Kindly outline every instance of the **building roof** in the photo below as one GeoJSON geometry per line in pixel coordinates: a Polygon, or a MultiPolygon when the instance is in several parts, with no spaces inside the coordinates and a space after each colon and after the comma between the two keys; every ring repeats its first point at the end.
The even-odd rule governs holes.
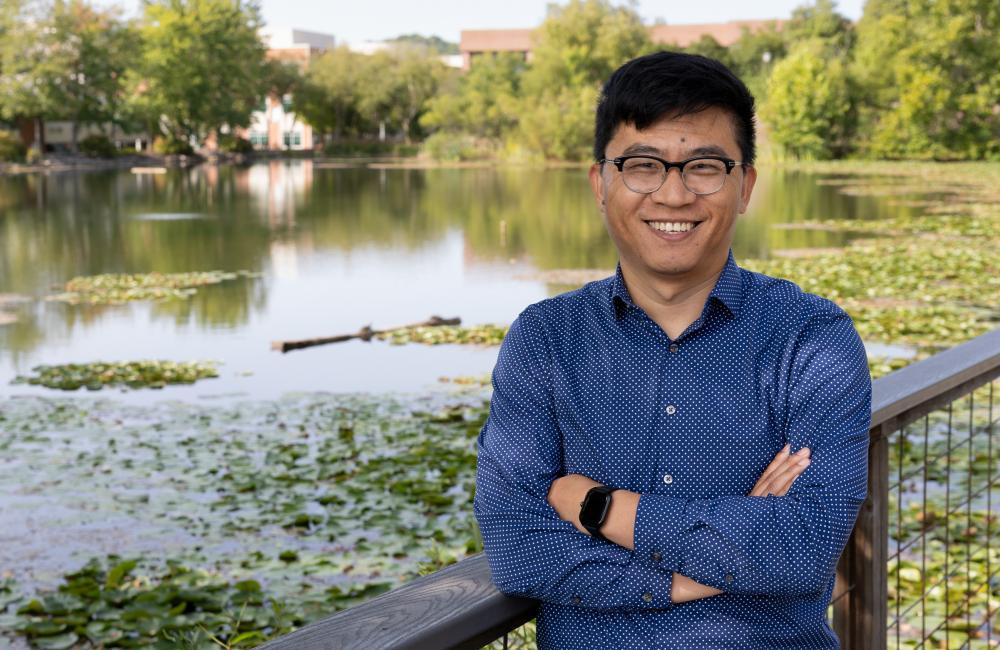
{"type": "Polygon", "coordinates": [[[668,24],[655,25],[649,28],[651,38],[655,44],[672,45],[686,47],[696,42],[706,35],[713,37],[718,43],[724,46],[729,46],[735,43],[742,35],[744,29],[754,32],[762,30],[770,26],[781,27],[783,20],[745,20],[720,23],[694,24],[680,24],[676,25],[668,24]]]}
{"type": "MultiPolygon", "coordinates": [[[[772,25],[780,29],[784,21],[780,20],[745,20],[720,23],[694,24],[662,24],[649,27],[650,37],[654,43],[664,45],[689,46],[707,34],[724,46],[730,46],[739,39],[744,29],[758,31],[772,25]]],[[[530,52],[533,48],[533,39],[534,29],[494,29],[490,30],[465,30],[461,31],[460,50],[464,53],[499,52],[530,52]]]]}
{"type": "Polygon", "coordinates": [[[473,53],[478,52],[527,52],[532,50],[532,40],[534,29],[495,29],[491,30],[461,30],[460,51],[473,53]]]}

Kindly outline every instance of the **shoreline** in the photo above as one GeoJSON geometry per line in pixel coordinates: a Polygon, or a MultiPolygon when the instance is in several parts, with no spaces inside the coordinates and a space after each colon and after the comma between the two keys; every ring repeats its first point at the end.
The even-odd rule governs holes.
{"type": "MultiPolygon", "coordinates": [[[[523,163],[500,159],[460,161],[439,161],[418,156],[326,155],[322,154],[306,155],[300,152],[257,152],[250,154],[231,154],[227,153],[183,155],[129,154],[110,159],[93,158],[85,156],[60,154],[47,157],[37,163],[0,163],[0,177],[42,173],[57,173],[123,170],[143,168],[184,169],[204,164],[215,165],[248,165],[273,161],[309,161],[321,168],[345,168],[364,167],[372,169],[486,169],[520,167],[523,163]]],[[[590,161],[554,161],[538,161],[537,166],[550,169],[567,168],[585,168],[590,165],[590,161]]]]}

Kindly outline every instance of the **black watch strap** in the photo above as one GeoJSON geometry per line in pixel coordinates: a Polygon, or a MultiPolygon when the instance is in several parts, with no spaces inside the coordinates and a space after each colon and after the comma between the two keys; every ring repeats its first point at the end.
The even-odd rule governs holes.
{"type": "Polygon", "coordinates": [[[582,526],[594,537],[602,540],[606,540],[600,529],[606,521],[612,498],[611,494],[618,488],[607,486],[596,486],[589,490],[581,505],[579,520],[582,526]]]}

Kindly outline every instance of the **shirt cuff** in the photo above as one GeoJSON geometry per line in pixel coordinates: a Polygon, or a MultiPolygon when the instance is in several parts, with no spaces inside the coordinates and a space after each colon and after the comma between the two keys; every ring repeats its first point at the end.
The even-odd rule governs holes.
{"type": "Polygon", "coordinates": [[[634,551],[638,559],[650,566],[671,572],[679,571],[684,561],[685,535],[694,524],[688,509],[689,499],[642,493],[637,508],[633,542],[634,551]]]}
{"type": "MultiPolygon", "coordinates": [[[[628,610],[653,610],[670,608],[673,604],[671,598],[673,575],[672,571],[662,571],[640,562],[634,556],[617,582],[625,592],[619,602],[628,610]]],[[[585,607],[600,608],[608,606],[604,601],[609,597],[606,588],[583,597],[572,596],[570,604],[585,607]]]]}

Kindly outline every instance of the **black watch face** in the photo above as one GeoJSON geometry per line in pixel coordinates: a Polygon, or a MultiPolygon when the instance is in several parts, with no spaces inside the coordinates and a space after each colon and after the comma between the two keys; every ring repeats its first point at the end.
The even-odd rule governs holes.
{"type": "Polygon", "coordinates": [[[580,517],[581,523],[585,525],[596,526],[602,523],[608,509],[611,498],[611,494],[599,493],[593,493],[588,495],[581,510],[580,517]]]}

